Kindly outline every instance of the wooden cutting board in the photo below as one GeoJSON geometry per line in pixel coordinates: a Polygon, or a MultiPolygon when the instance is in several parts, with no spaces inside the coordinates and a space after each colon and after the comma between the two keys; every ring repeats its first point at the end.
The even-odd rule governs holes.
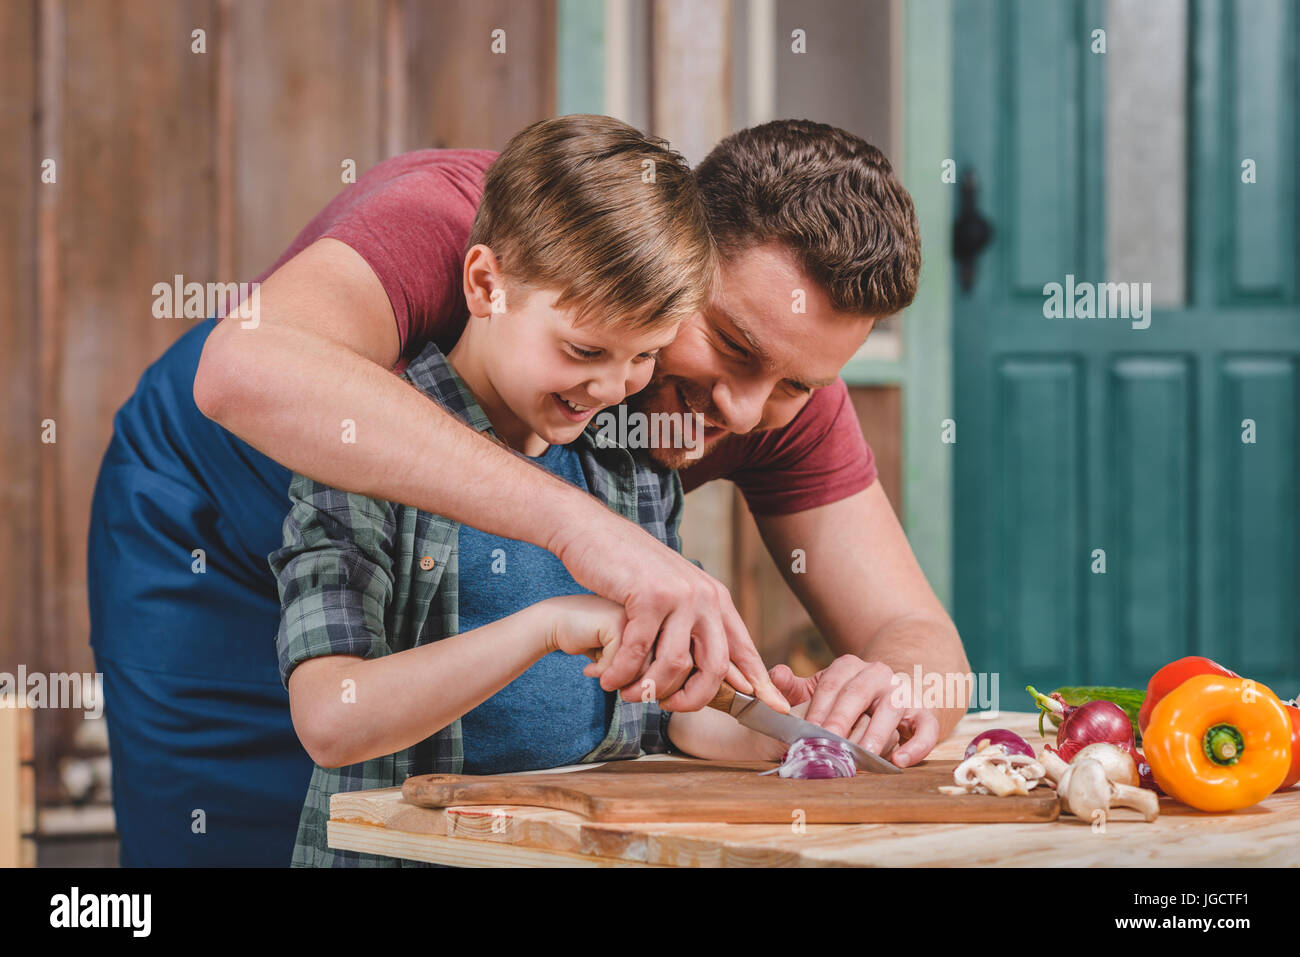
{"type": "Polygon", "coordinates": [[[795,780],[757,773],[774,767],[771,763],[692,761],[654,762],[620,761],[576,772],[486,776],[435,774],[409,777],[401,789],[406,803],[433,808],[482,805],[515,805],[545,807],[574,812],[596,822],[675,822],[790,823],[802,810],[805,823],[1051,822],[1059,816],[1059,803],[1053,789],[1033,790],[1028,796],[948,795],[936,789],[950,783],[957,761],[927,761],[894,775],[861,773],[854,778],[795,780]]]}

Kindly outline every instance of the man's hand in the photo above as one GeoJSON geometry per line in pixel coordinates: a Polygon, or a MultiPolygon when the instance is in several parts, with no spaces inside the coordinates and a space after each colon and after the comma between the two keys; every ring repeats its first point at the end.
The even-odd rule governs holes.
{"type": "Polygon", "coordinates": [[[608,511],[598,528],[586,523],[546,547],[557,555],[579,584],[622,605],[629,619],[618,648],[587,668],[585,674],[600,678],[604,690],[621,689],[624,701],[640,702],[646,689],[666,710],[688,712],[707,707],[725,678],[740,692],[752,694],[783,714],[790,706],[773,684],[726,587],[636,525],[608,511]]]}
{"type": "Polygon", "coordinates": [[[784,695],[796,705],[807,702],[806,719],[879,755],[890,758],[898,767],[907,767],[923,759],[938,742],[940,726],[937,717],[928,709],[906,706],[916,701],[910,678],[879,662],[867,662],[854,655],[843,655],[830,666],[809,678],[798,678],[784,663],[771,669],[771,678],[784,695]]]}

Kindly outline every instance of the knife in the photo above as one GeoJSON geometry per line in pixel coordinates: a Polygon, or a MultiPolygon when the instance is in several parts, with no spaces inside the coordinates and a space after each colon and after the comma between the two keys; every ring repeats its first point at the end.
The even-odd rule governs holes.
{"type": "Polygon", "coordinates": [[[889,761],[832,732],[792,714],[781,714],[752,696],[737,691],[725,680],[708,706],[729,714],[746,727],[765,735],[779,740],[789,745],[801,738],[812,737],[828,738],[846,745],[853,755],[858,766],[870,773],[901,773],[902,769],[889,761]]]}

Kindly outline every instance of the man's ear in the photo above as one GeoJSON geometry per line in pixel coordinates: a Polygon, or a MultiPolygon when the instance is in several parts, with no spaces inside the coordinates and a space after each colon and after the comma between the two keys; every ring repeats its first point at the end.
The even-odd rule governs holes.
{"type": "Polygon", "coordinates": [[[505,282],[495,255],[487,245],[476,244],[467,251],[463,271],[463,290],[469,313],[476,317],[487,317],[493,313],[493,293],[500,300],[505,296],[505,282]]]}

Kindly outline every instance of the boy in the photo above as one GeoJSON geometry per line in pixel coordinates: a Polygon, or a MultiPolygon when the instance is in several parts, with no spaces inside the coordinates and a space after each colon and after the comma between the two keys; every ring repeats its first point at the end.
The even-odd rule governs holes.
{"type": "MultiPolygon", "coordinates": [[[[643,747],[663,751],[658,709],[601,691],[593,660],[618,642],[624,619],[621,607],[582,591],[554,555],[530,545],[489,535],[418,510],[334,489],[295,474],[282,547],[268,556],[282,596],[277,648],[295,729],[316,764],[301,815],[293,866],[398,866],[399,861],[326,847],[329,797],[338,791],[397,786],[410,774],[441,772],[484,774],[639,756],[643,747]]],[[[675,549],[683,495],[675,472],[654,469],[647,456],[597,438],[591,418],[647,385],[657,351],[672,340],[679,321],[704,306],[714,273],[714,251],[690,170],[678,154],[607,117],[568,116],[535,124],[514,137],[490,169],[464,261],[463,289],[471,319],[447,357],[431,343],[404,372],[402,378],[467,422],[600,499],[675,549]]],[[[675,718],[674,733],[704,757],[779,757],[779,745],[761,740],[718,712],[675,718]]],[[[382,428],[382,423],[358,422],[352,428],[382,428]]]]}

